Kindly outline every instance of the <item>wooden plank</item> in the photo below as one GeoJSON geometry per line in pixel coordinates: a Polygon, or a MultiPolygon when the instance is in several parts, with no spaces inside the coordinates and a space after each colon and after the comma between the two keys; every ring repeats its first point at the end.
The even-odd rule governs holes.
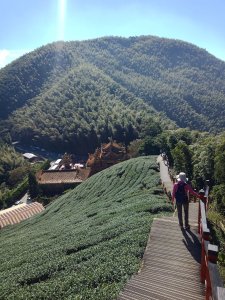
{"type": "MultiPolygon", "coordinates": [[[[143,266],[140,272],[131,279],[126,285],[124,290],[119,296],[118,300],[145,300],[149,299],[156,300],[203,300],[205,288],[203,284],[200,283],[200,259],[199,261],[201,250],[200,243],[197,236],[197,227],[189,233],[185,231],[181,231],[177,223],[177,218],[163,217],[163,220],[155,219],[153,222],[146,250],[143,259],[143,266]]],[[[197,209],[197,204],[196,202],[195,209],[197,209]]]]}
{"type": "MultiPolygon", "coordinates": [[[[174,299],[172,297],[176,297],[176,296],[183,300],[186,297],[192,299],[199,299],[199,296],[196,292],[196,290],[192,290],[187,288],[186,289],[181,286],[168,284],[165,281],[162,289],[162,282],[157,282],[151,281],[151,285],[144,283],[143,282],[143,281],[138,282],[136,281],[131,284],[127,286],[131,289],[129,290],[136,289],[140,289],[141,291],[148,292],[157,292],[159,295],[160,291],[162,296],[163,295],[167,298],[169,294],[171,297],[170,299],[174,299]]],[[[199,294],[202,293],[203,296],[202,290],[199,294]]]]}

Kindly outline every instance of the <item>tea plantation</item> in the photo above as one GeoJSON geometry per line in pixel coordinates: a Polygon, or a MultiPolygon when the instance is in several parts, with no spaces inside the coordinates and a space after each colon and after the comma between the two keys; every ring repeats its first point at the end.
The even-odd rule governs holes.
{"type": "Polygon", "coordinates": [[[121,163],[93,176],[72,191],[60,197],[42,213],[17,225],[7,227],[0,231],[0,299],[74,299],[78,300],[89,299],[104,300],[115,299],[119,292],[131,275],[139,270],[153,218],[160,214],[169,214],[172,210],[171,205],[167,203],[159,185],[159,174],[156,168],[155,157],[142,157],[121,163]]]}

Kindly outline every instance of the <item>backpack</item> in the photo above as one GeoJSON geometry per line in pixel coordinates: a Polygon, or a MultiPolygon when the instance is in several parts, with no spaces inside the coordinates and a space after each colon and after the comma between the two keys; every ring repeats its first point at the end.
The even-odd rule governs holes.
{"type": "Polygon", "coordinates": [[[175,194],[176,202],[180,203],[184,203],[188,201],[188,199],[187,195],[185,191],[185,187],[186,183],[182,181],[181,180],[178,184],[178,186],[177,190],[175,194]]]}

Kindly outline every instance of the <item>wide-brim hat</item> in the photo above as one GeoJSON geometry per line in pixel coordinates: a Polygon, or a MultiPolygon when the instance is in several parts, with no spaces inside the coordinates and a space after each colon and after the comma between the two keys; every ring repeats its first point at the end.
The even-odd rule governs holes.
{"type": "Polygon", "coordinates": [[[188,180],[188,178],[187,178],[185,173],[184,172],[180,172],[176,177],[178,181],[180,181],[187,182],[188,180]]]}

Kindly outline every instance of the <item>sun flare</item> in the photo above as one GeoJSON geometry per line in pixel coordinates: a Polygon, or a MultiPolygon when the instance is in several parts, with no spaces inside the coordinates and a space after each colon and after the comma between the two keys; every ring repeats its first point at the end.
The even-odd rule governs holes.
{"type": "Polygon", "coordinates": [[[59,38],[60,40],[64,40],[65,36],[65,24],[66,8],[66,4],[67,0],[59,0],[58,4],[59,18],[59,38]]]}

